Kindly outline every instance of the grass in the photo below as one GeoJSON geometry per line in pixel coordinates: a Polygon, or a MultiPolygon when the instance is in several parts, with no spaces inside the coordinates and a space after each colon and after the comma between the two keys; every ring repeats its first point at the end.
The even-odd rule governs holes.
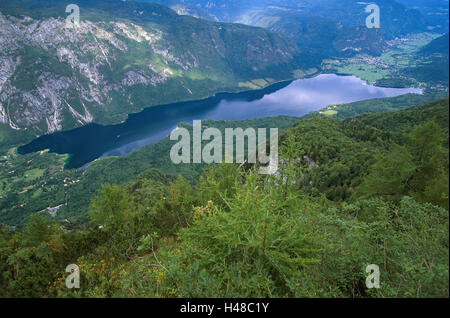
{"type": "Polygon", "coordinates": [[[65,194],[69,187],[61,187],[65,180],[72,182],[78,179],[83,171],[71,170],[64,170],[63,168],[67,155],[60,155],[48,152],[48,150],[23,155],[19,155],[15,148],[11,148],[1,155],[0,166],[0,203],[2,207],[0,210],[0,222],[10,224],[20,224],[27,221],[29,214],[45,209],[50,205],[55,206],[64,202],[65,194]],[[20,206],[24,204],[25,208],[20,206]]]}
{"type": "Polygon", "coordinates": [[[259,89],[260,87],[256,85],[251,82],[247,81],[248,82],[239,82],[238,86],[244,88],[255,89],[259,89]]]}
{"type": "Polygon", "coordinates": [[[297,69],[293,71],[292,72],[292,76],[297,79],[299,79],[307,77],[317,73],[319,71],[315,68],[311,68],[306,70],[297,69]]]}
{"type": "MultiPolygon", "coordinates": [[[[396,78],[405,78],[401,71],[408,68],[417,66],[416,54],[421,48],[429,43],[439,35],[428,33],[419,33],[406,40],[399,40],[395,43],[391,43],[391,47],[379,57],[371,57],[367,55],[357,55],[351,58],[337,60],[329,59],[323,61],[322,68],[327,71],[342,74],[349,74],[354,75],[366,81],[371,84],[376,84],[381,80],[396,78]]],[[[425,84],[409,77],[407,83],[415,83],[415,85],[425,84]]]]}
{"type": "Polygon", "coordinates": [[[39,178],[43,176],[45,171],[44,169],[35,168],[30,170],[29,170],[25,172],[24,177],[25,177],[25,181],[32,181],[39,178]]]}
{"type": "Polygon", "coordinates": [[[261,88],[262,88],[268,85],[269,83],[264,79],[256,79],[251,82],[256,85],[261,88]]]}
{"type": "Polygon", "coordinates": [[[330,117],[334,116],[338,114],[338,111],[334,110],[325,110],[327,111],[323,111],[322,114],[326,116],[330,116],[330,117]]]}
{"type": "Polygon", "coordinates": [[[365,80],[369,83],[373,84],[377,81],[386,77],[390,73],[386,70],[380,70],[377,66],[373,65],[359,64],[349,64],[342,67],[338,67],[338,73],[347,74],[351,74],[365,80]]]}

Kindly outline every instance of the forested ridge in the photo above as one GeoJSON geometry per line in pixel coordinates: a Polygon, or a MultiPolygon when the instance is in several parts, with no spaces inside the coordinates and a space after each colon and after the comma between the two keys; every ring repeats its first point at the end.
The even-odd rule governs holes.
{"type": "Polygon", "coordinates": [[[399,111],[380,114],[367,114],[342,120],[325,116],[307,118],[282,131],[280,138],[280,169],[276,175],[268,176],[259,175],[255,166],[227,164],[206,167],[199,177],[190,173],[187,179],[151,168],[123,185],[104,184],[92,200],[89,209],[89,225],[85,229],[67,230],[50,217],[34,213],[25,227],[12,230],[4,226],[0,231],[0,296],[5,297],[345,297],[449,297],[449,253],[448,180],[449,176],[448,125],[449,99],[445,99],[399,111]],[[80,289],[66,289],[64,268],[70,264],[78,264],[81,274],[80,289]],[[381,289],[367,289],[365,284],[368,264],[378,264],[381,274],[381,289]]]}

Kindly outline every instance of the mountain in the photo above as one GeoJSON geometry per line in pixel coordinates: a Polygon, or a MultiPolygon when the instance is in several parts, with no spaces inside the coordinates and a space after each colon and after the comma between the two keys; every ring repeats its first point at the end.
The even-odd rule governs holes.
{"type": "MultiPolygon", "coordinates": [[[[365,26],[365,22],[368,15],[365,11],[365,7],[370,3],[352,0],[265,0],[257,1],[223,0],[157,0],[157,2],[169,5],[188,8],[196,8],[205,12],[209,13],[212,18],[222,21],[230,22],[245,21],[250,16],[259,11],[266,11],[264,15],[267,21],[276,20],[284,13],[297,14],[301,13],[304,16],[312,17],[313,16],[327,18],[346,25],[355,26],[365,26]]],[[[424,17],[419,11],[411,7],[392,0],[381,0],[376,2],[380,9],[381,18],[382,24],[381,28],[384,34],[385,38],[390,39],[394,37],[416,32],[420,32],[426,30],[426,22],[424,17]]]]}
{"type": "Polygon", "coordinates": [[[372,55],[380,55],[387,46],[386,41],[411,33],[422,32],[426,30],[426,23],[424,18],[418,10],[409,8],[395,1],[389,0],[377,1],[380,11],[382,24],[380,29],[368,29],[365,22],[368,15],[364,10],[368,3],[351,0],[310,0],[294,1],[290,0],[278,1],[273,0],[253,1],[234,1],[218,0],[214,1],[192,0],[160,0],[159,2],[179,8],[184,8],[185,13],[202,11],[203,18],[209,13],[210,18],[221,21],[234,22],[255,26],[264,27],[277,33],[286,35],[295,40],[302,50],[307,50],[317,60],[321,58],[333,56],[346,56],[358,53],[366,53],[372,55]]]}
{"type": "Polygon", "coordinates": [[[449,83],[449,33],[439,37],[432,41],[415,54],[416,65],[413,67],[409,67],[402,71],[404,74],[413,76],[423,82],[434,82],[443,87],[448,87],[449,83]]]}
{"type": "Polygon", "coordinates": [[[217,23],[179,15],[167,7],[157,4],[110,0],[102,1],[79,0],[81,25],[75,29],[66,27],[65,20],[68,14],[64,10],[71,1],[57,0],[46,1],[30,0],[19,1],[1,0],[0,5],[0,123],[1,141],[11,140],[5,134],[26,134],[28,137],[76,127],[92,122],[107,124],[123,121],[128,114],[140,111],[145,107],[184,100],[197,99],[223,91],[245,90],[245,82],[263,78],[269,83],[294,78],[294,71],[302,67],[299,49],[293,41],[264,29],[236,24],[217,23]]]}
{"type": "MultiPolygon", "coordinates": [[[[353,0],[261,0],[257,1],[247,0],[157,0],[155,1],[161,3],[171,6],[185,7],[187,11],[192,10],[201,10],[204,17],[206,12],[213,19],[229,22],[236,22],[251,14],[255,11],[267,9],[270,16],[270,10],[279,10],[292,13],[302,13],[308,16],[316,16],[329,18],[329,19],[354,26],[363,26],[368,15],[365,11],[365,8],[369,3],[353,0]]],[[[381,19],[383,22],[383,28],[386,37],[390,37],[413,32],[421,31],[425,29],[426,23],[423,15],[417,10],[413,8],[409,4],[398,1],[390,0],[380,0],[375,3],[380,7],[381,19]]],[[[139,0],[141,1],[150,2],[150,0],[139,0]]]]}
{"type": "Polygon", "coordinates": [[[347,56],[351,56],[358,53],[364,53],[372,55],[380,55],[387,46],[383,36],[383,32],[378,29],[369,29],[364,26],[355,26],[343,23],[341,21],[319,16],[311,16],[301,12],[287,11],[276,7],[262,10],[252,11],[252,13],[242,16],[237,22],[260,27],[264,27],[276,33],[285,35],[295,40],[297,44],[303,51],[308,52],[310,56],[320,59],[330,57],[347,56]]]}
{"type": "Polygon", "coordinates": [[[449,0],[398,0],[396,1],[410,8],[416,9],[421,12],[425,19],[430,30],[443,33],[448,32],[449,28],[449,0]]]}
{"type": "Polygon", "coordinates": [[[420,50],[419,55],[425,56],[428,55],[438,55],[444,58],[446,57],[448,60],[449,54],[449,33],[447,33],[442,36],[435,39],[425,46],[420,50]]]}

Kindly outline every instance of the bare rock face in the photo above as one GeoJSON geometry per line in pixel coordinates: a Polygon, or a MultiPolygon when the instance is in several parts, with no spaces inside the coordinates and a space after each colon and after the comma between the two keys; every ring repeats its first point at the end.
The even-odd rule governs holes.
{"type": "MultiPolygon", "coordinates": [[[[171,13],[164,19],[141,23],[126,19],[82,20],[77,28],[67,25],[63,17],[34,18],[29,16],[10,15],[0,7],[0,122],[14,129],[28,129],[39,135],[76,127],[92,122],[109,123],[125,120],[126,115],[152,105],[205,96],[221,90],[237,89],[239,81],[260,78],[267,69],[275,70],[278,64],[286,66],[276,75],[267,70],[267,76],[276,79],[291,79],[291,71],[298,67],[294,63],[298,48],[294,43],[265,30],[241,26],[213,23],[171,13]]],[[[148,15],[157,19],[159,13],[139,11],[138,16],[148,15]]]]}
{"type": "Polygon", "coordinates": [[[156,42],[162,38],[162,32],[156,29],[151,32],[147,32],[137,25],[121,23],[95,23],[84,20],[77,29],[67,27],[65,21],[61,19],[34,20],[28,17],[21,19],[0,14],[0,122],[9,124],[11,128],[18,129],[32,126],[42,133],[52,132],[63,129],[64,116],[68,115],[75,122],[82,125],[94,121],[94,116],[90,113],[89,108],[107,107],[107,103],[111,101],[110,91],[121,91],[126,86],[133,86],[138,84],[155,86],[167,80],[167,70],[155,67],[143,69],[138,73],[134,71],[127,71],[120,80],[112,81],[104,77],[103,71],[106,67],[112,70],[119,56],[129,51],[128,42],[134,42],[147,45],[165,63],[175,59],[157,46],[156,42]],[[76,105],[71,105],[72,99],[77,99],[76,105]]]}

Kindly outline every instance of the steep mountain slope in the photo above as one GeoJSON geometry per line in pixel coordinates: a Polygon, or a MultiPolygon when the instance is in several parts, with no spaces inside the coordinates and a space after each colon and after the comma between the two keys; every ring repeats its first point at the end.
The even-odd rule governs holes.
{"type": "Polygon", "coordinates": [[[408,68],[403,71],[404,74],[413,76],[423,82],[435,82],[444,87],[448,87],[449,83],[449,33],[437,38],[424,47],[418,52],[416,53],[414,57],[417,63],[415,67],[408,68]]]}
{"type": "Polygon", "coordinates": [[[449,54],[449,33],[446,34],[432,41],[427,45],[421,49],[419,53],[424,56],[427,55],[437,54],[444,58],[446,57],[448,60],[449,54]]]}
{"type": "Polygon", "coordinates": [[[447,140],[446,144],[448,148],[449,130],[449,98],[447,97],[433,102],[397,112],[392,112],[384,114],[377,113],[371,114],[367,114],[363,116],[357,117],[359,121],[366,125],[374,127],[378,129],[389,131],[393,134],[397,134],[401,137],[402,133],[409,132],[414,126],[423,124],[428,121],[434,121],[442,128],[447,140]]]}
{"type": "MultiPolygon", "coordinates": [[[[325,194],[329,200],[339,201],[347,199],[352,195],[376,159],[376,153],[384,153],[392,146],[392,142],[402,145],[407,142],[406,136],[417,126],[433,121],[440,127],[443,137],[443,143],[448,153],[449,101],[448,97],[430,103],[395,112],[371,114],[346,119],[342,121],[328,117],[305,118],[291,128],[284,131],[280,136],[280,158],[290,157],[295,158],[294,163],[298,169],[302,169],[303,177],[300,183],[301,188],[308,193],[315,194],[325,194]],[[291,144],[287,151],[285,144],[291,144]]],[[[448,160],[445,169],[448,177],[448,160]]],[[[438,162],[433,163],[436,167],[438,162]]]]}
{"type": "Polygon", "coordinates": [[[364,26],[354,26],[343,22],[339,20],[334,20],[327,17],[311,16],[303,12],[289,11],[276,7],[258,11],[254,11],[241,17],[237,22],[255,26],[264,27],[274,32],[285,35],[295,40],[300,48],[316,58],[323,58],[333,56],[350,56],[356,53],[365,53],[373,55],[380,55],[387,46],[381,29],[369,29],[364,26]]]}
{"type": "Polygon", "coordinates": [[[220,91],[234,91],[242,89],[240,82],[262,78],[272,82],[293,77],[293,71],[300,67],[298,47],[292,41],[263,29],[244,26],[210,22],[180,15],[162,5],[111,0],[101,1],[79,1],[81,20],[79,27],[74,29],[66,26],[65,19],[68,14],[64,11],[70,1],[56,0],[43,2],[35,0],[16,1],[6,0],[0,2],[0,125],[8,125],[11,129],[26,131],[31,135],[42,134],[75,127],[91,122],[108,123],[123,121],[128,114],[152,105],[204,97],[220,91]]]}

